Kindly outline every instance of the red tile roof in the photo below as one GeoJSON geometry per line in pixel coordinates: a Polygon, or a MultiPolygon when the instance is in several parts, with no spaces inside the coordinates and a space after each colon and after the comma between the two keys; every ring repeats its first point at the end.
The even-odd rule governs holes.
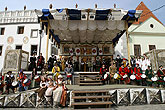
{"type": "Polygon", "coordinates": [[[156,16],[152,13],[150,9],[148,9],[146,5],[142,2],[137,6],[136,10],[143,10],[143,11],[140,18],[139,18],[137,22],[134,22],[134,24],[138,24],[143,22],[147,20],[148,18],[152,17],[162,24],[156,16]]]}

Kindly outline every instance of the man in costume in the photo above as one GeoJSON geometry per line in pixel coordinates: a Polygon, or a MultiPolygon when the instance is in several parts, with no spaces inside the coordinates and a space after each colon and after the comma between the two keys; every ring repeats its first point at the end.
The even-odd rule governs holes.
{"type": "Polygon", "coordinates": [[[65,85],[65,83],[61,74],[60,76],[59,74],[58,79],[56,85],[54,88],[53,94],[54,106],[54,107],[58,108],[56,107],[63,106],[63,108],[66,104],[67,93],[67,89],[65,85]]]}
{"type": "Polygon", "coordinates": [[[53,69],[52,67],[53,78],[55,82],[60,74],[59,71],[60,73],[60,67],[56,64],[58,63],[55,63],[53,69]]]}
{"type": "Polygon", "coordinates": [[[38,70],[42,70],[43,66],[44,66],[45,60],[43,56],[42,57],[42,53],[40,53],[40,54],[37,58],[37,66],[38,70]]]}
{"type": "Polygon", "coordinates": [[[157,71],[158,79],[158,83],[160,87],[163,87],[164,85],[164,76],[165,76],[163,72],[163,66],[161,66],[163,65],[159,66],[159,70],[157,71]]]}
{"type": "Polygon", "coordinates": [[[51,71],[53,67],[54,62],[55,60],[54,59],[54,55],[53,53],[51,57],[49,57],[48,64],[48,70],[51,71]]]}
{"type": "Polygon", "coordinates": [[[64,71],[66,75],[67,79],[67,84],[70,84],[71,86],[72,82],[72,76],[74,71],[73,70],[72,66],[69,64],[68,64],[65,69],[64,71]]]}
{"type": "Polygon", "coordinates": [[[0,71],[0,92],[1,90],[0,95],[3,93],[4,82],[2,81],[4,81],[4,77],[0,71]]]}
{"type": "Polygon", "coordinates": [[[130,81],[128,77],[129,70],[126,66],[125,68],[123,63],[122,63],[120,68],[119,69],[119,73],[121,77],[121,82],[125,84],[129,83],[130,81]]]}
{"type": "Polygon", "coordinates": [[[27,77],[23,72],[23,70],[20,70],[20,72],[17,77],[19,85],[19,92],[24,91],[22,90],[26,90],[26,87],[23,82],[24,82],[24,81],[27,77]]]}
{"type": "Polygon", "coordinates": [[[35,53],[32,54],[34,55],[30,57],[30,63],[29,70],[32,71],[34,67],[35,69],[36,67],[36,60],[35,53]]]}
{"type": "Polygon", "coordinates": [[[110,79],[110,83],[113,84],[114,84],[115,80],[114,79],[114,74],[117,73],[117,68],[115,62],[111,62],[111,66],[109,67],[110,79]]]}
{"type": "Polygon", "coordinates": [[[14,80],[14,75],[12,75],[12,71],[8,71],[5,79],[6,85],[6,93],[9,94],[9,89],[13,89],[12,90],[14,94],[14,88],[12,87],[12,83],[14,80]]]}
{"type": "Polygon", "coordinates": [[[102,75],[101,79],[103,83],[104,85],[105,83],[105,81],[109,78],[105,79],[104,78],[105,73],[106,75],[107,69],[105,67],[104,63],[102,66],[102,68],[100,68],[100,74],[102,75]]]}
{"type": "Polygon", "coordinates": [[[117,71],[119,71],[120,65],[121,67],[122,59],[120,58],[120,54],[119,56],[118,54],[115,60],[116,62],[117,71]]]}
{"type": "Polygon", "coordinates": [[[145,72],[145,74],[147,77],[146,81],[147,85],[148,86],[152,86],[152,82],[151,78],[154,76],[154,72],[152,71],[151,66],[148,66],[148,67],[145,72]]]}
{"type": "Polygon", "coordinates": [[[137,85],[141,85],[142,81],[141,74],[142,76],[142,72],[141,68],[140,68],[138,63],[137,62],[135,69],[134,67],[134,71],[136,78],[137,85]]]}

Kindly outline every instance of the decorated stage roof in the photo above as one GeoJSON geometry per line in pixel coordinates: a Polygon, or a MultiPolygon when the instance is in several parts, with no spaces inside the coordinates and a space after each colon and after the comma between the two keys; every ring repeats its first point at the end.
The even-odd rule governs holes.
{"type": "Polygon", "coordinates": [[[126,29],[126,20],[130,26],[135,20],[139,18],[142,11],[138,10],[128,10],[118,9],[114,8],[116,9],[57,9],[51,10],[47,9],[39,10],[35,10],[41,22],[42,27],[44,30],[44,26],[48,27],[48,22],[49,20],[50,28],[50,35],[53,36],[54,40],[58,43],[62,42],[79,43],[95,43],[116,42],[125,31],[126,29]]]}

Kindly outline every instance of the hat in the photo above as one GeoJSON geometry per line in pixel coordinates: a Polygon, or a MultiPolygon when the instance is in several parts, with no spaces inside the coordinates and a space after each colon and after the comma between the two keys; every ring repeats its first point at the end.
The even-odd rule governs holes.
{"type": "Polygon", "coordinates": [[[139,65],[139,63],[136,63],[136,65],[139,65]]]}
{"type": "Polygon", "coordinates": [[[59,75],[58,78],[63,78],[63,76],[61,75],[59,75]]]}
{"type": "Polygon", "coordinates": [[[126,58],[123,58],[123,60],[126,60],[126,58]]]}

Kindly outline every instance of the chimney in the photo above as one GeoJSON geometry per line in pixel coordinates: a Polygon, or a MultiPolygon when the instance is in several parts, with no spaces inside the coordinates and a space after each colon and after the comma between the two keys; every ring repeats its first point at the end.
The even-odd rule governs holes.
{"type": "Polygon", "coordinates": [[[116,4],[114,4],[114,8],[116,8],[116,4]]]}
{"type": "Polygon", "coordinates": [[[49,6],[49,9],[52,9],[53,7],[53,5],[51,3],[49,6]]]}
{"type": "Polygon", "coordinates": [[[76,5],[76,8],[78,8],[78,4],[76,3],[75,7],[76,5]]]}
{"type": "Polygon", "coordinates": [[[24,7],[24,10],[26,10],[26,4],[24,7]]]}
{"type": "Polygon", "coordinates": [[[9,8],[5,7],[5,11],[7,11],[7,9],[9,8]]]}
{"type": "Polygon", "coordinates": [[[95,8],[97,8],[97,4],[95,4],[95,8]]]}

